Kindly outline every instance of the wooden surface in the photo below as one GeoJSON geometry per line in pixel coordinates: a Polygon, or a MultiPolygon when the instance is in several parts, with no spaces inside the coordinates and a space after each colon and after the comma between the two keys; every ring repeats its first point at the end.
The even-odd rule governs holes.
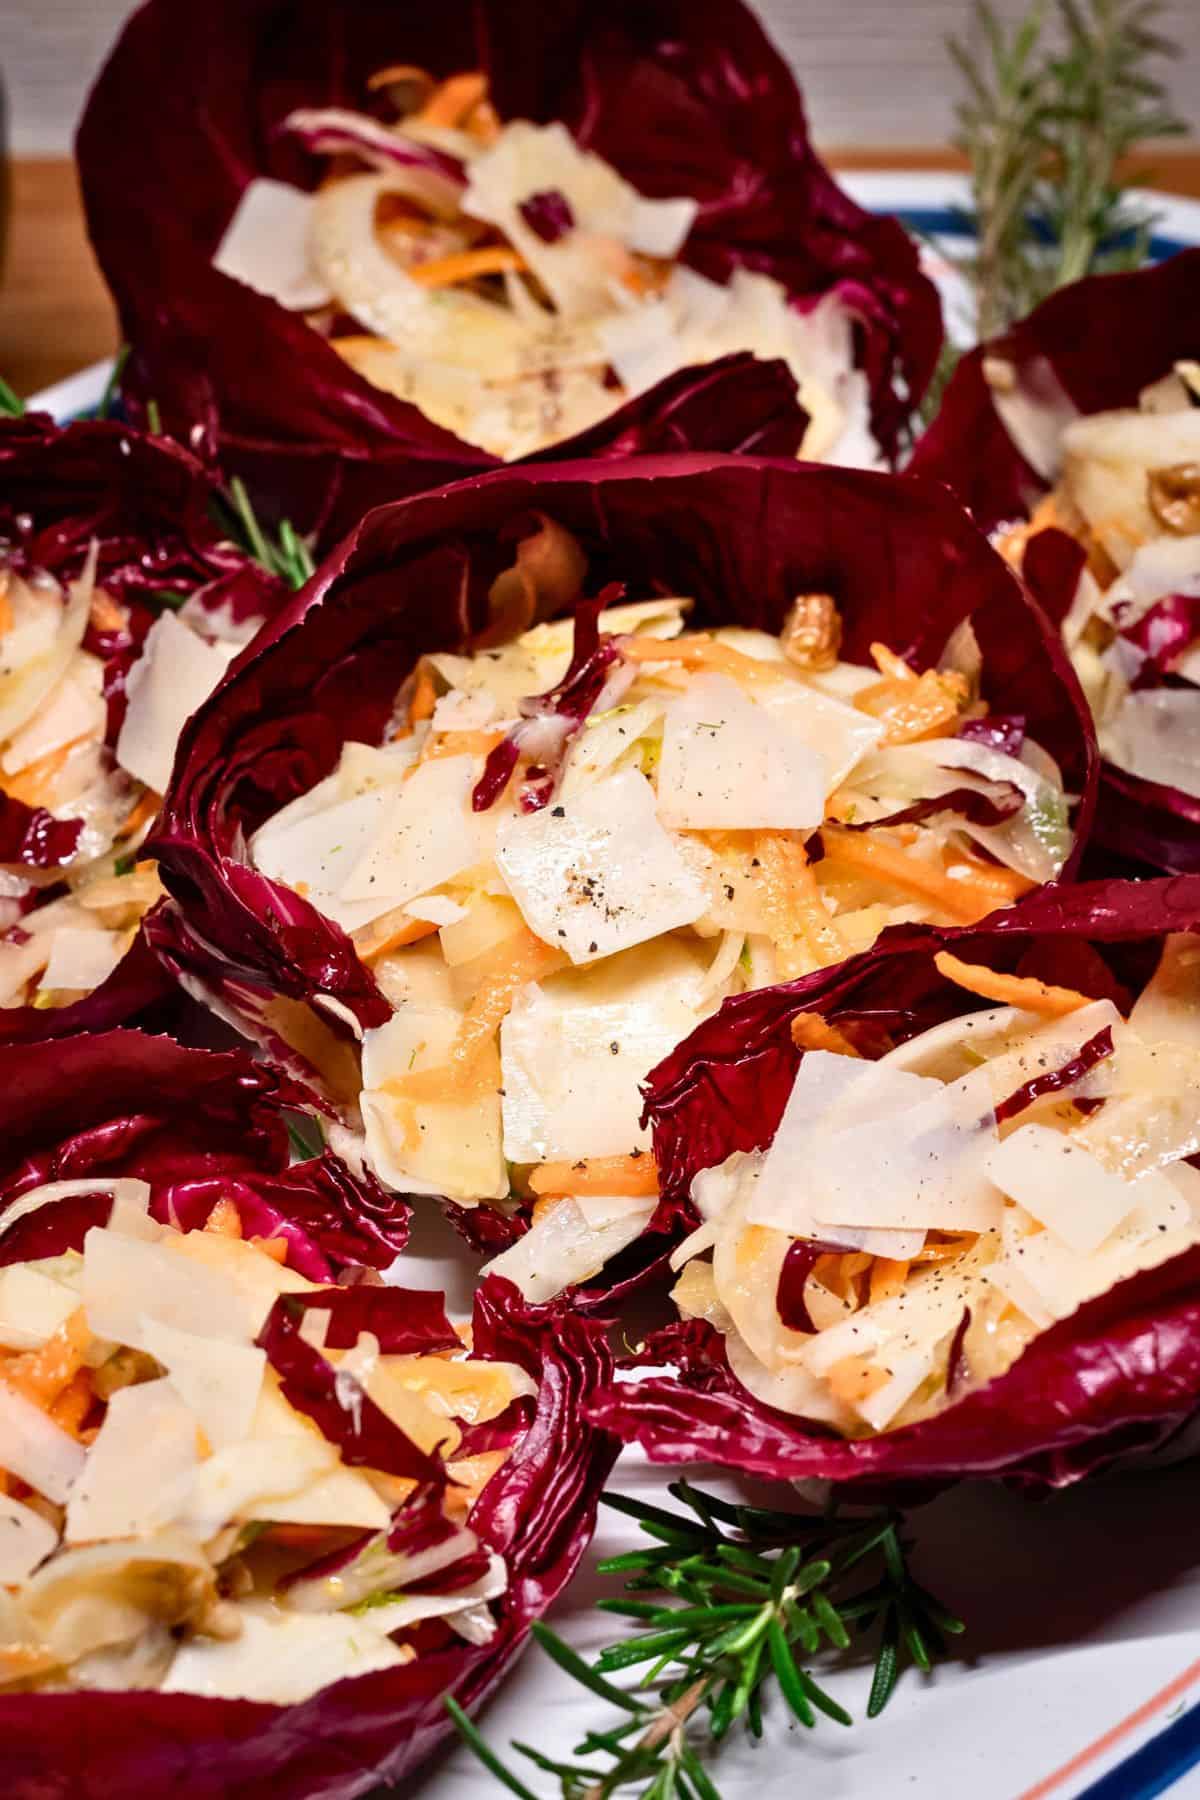
{"type": "MultiPolygon", "coordinates": [[[[0,290],[0,372],[23,397],[114,350],[117,336],[113,310],[86,239],[73,167],[67,158],[18,159],[12,169],[11,209],[7,249],[0,290]]],[[[962,165],[954,153],[943,149],[862,149],[832,153],[829,159],[835,168],[953,169],[962,165]]],[[[1155,152],[1149,157],[1157,187],[1200,197],[1200,150],[1155,152]]]]}

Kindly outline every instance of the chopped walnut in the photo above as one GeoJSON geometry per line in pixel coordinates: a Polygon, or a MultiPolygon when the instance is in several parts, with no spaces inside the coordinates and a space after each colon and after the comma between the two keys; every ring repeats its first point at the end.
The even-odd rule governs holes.
{"type": "Polygon", "coordinates": [[[779,637],[786,659],[798,667],[819,671],[833,668],[837,663],[842,637],[842,622],[832,596],[823,592],[796,596],[779,637]]]}
{"type": "Polygon", "coordinates": [[[1185,462],[1149,470],[1147,474],[1147,502],[1155,518],[1167,532],[1183,536],[1200,533],[1200,462],[1185,462]]]}

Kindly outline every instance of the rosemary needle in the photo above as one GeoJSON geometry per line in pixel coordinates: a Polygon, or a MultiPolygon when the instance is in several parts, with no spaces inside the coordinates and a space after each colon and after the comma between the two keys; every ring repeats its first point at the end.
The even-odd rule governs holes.
{"type": "MultiPolygon", "coordinates": [[[[819,1714],[845,1727],[852,1717],[819,1683],[806,1661],[845,1653],[855,1632],[878,1634],[867,1716],[883,1711],[907,1662],[925,1671],[943,1650],[943,1637],[964,1627],[911,1577],[900,1517],[891,1512],[855,1519],[789,1514],[729,1504],[679,1481],[668,1490],[687,1510],[678,1512],[611,1494],[603,1497],[608,1506],[634,1519],[651,1542],[645,1550],[607,1559],[600,1567],[629,1576],[625,1589],[660,1597],[600,1601],[601,1610],[629,1618],[636,1628],[589,1663],[540,1621],[531,1633],[562,1670],[619,1714],[616,1723],[589,1731],[572,1755],[589,1761],[557,1761],[536,1748],[515,1742],[512,1748],[555,1781],[562,1800],[605,1800],[621,1791],[636,1791],[640,1800],[722,1800],[706,1761],[739,1725],[758,1738],[773,1692],[806,1729],[816,1728],[819,1714]],[[651,1665],[638,1687],[627,1691],[605,1679],[610,1673],[651,1665]]],[[[451,1701],[450,1715],[477,1758],[521,1800],[539,1800],[451,1701]]]]}

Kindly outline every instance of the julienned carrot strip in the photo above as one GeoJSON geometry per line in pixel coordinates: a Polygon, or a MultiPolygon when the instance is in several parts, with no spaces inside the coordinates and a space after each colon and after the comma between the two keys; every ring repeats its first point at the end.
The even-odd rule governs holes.
{"type": "Polygon", "coordinates": [[[893,1297],[903,1291],[910,1265],[908,1260],[897,1260],[877,1256],[872,1263],[869,1282],[869,1302],[873,1303],[893,1297]]]}
{"type": "Polygon", "coordinates": [[[943,950],[934,957],[935,967],[947,980],[981,997],[1024,1010],[1037,1012],[1052,1017],[1063,1016],[1093,1003],[1091,998],[1075,990],[1049,985],[1034,977],[1020,977],[995,971],[986,966],[968,963],[943,950]]]}
{"type": "Polygon", "coordinates": [[[858,692],[853,699],[855,707],[884,724],[883,745],[894,745],[920,741],[945,734],[956,723],[969,698],[967,683],[957,672],[928,670],[916,678],[910,669],[904,677],[888,677],[858,692]]]}
{"type": "Polygon", "coordinates": [[[791,1034],[794,1045],[801,1050],[821,1050],[854,1058],[861,1059],[861,1054],[841,1030],[818,1013],[804,1012],[794,1016],[791,1025],[791,1034]]]}
{"type": "Polygon", "coordinates": [[[254,1235],[249,1241],[252,1246],[281,1265],[287,1262],[287,1240],[281,1236],[266,1237],[259,1235],[254,1235]]]}
{"type": "Polygon", "coordinates": [[[92,1338],[84,1309],[79,1307],[39,1348],[9,1359],[4,1363],[3,1382],[43,1410],[47,1410],[72,1380],[81,1367],[83,1353],[92,1338]]]}
{"type": "Polygon", "coordinates": [[[208,1216],[203,1229],[211,1233],[237,1239],[243,1236],[241,1217],[236,1204],[227,1197],[222,1197],[215,1203],[208,1216]]]}
{"type": "Polygon", "coordinates": [[[12,629],[15,623],[15,616],[8,595],[8,581],[7,576],[0,576],[0,634],[6,633],[12,629]]]}
{"type": "Polygon", "coordinates": [[[530,1191],[540,1196],[566,1196],[591,1195],[637,1197],[655,1197],[659,1191],[657,1170],[653,1156],[647,1153],[585,1159],[575,1162],[558,1161],[541,1164],[532,1171],[529,1180],[530,1191]]]}
{"type": "Polygon", "coordinates": [[[775,683],[789,679],[787,671],[778,664],[750,657],[730,645],[714,641],[708,634],[698,633],[685,638],[667,640],[642,636],[631,636],[620,639],[619,650],[624,659],[642,663],[677,663],[686,668],[707,668],[720,670],[741,681],[775,683]]]}
{"type": "Polygon", "coordinates": [[[1013,902],[1033,890],[1037,883],[1014,870],[994,864],[987,864],[965,855],[951,857],[945,867],[950,880],[966,879],[982,893],[994,895],[994,904],[1001,905],[1013,902]]]}
{"type": "Polygon", "coordinates": [[[486,756],[504,739],[505,733],[497,731],[475,730],[450,730],[430,737],[422,753],[421,763],[465,754],[486,756]]]}
{"type": "Polygon", "coordinates": [[[431,935],[439,929],[433,921],[415,918],[400,907],[353,934],[352,940],[361,959],[371,961],[394,950],[418,942],[431,935]]]}
{"type": "Polygon", "coordinates": [[[973,881],[952,879],[934,865],[880,840],[876,833],[852,833],[828,825],[822,827],[822,839],[826,856],[831,862],[863,874],[881,883],[919,894],[962,923],[973,923],[996,908],[997,898],[994,892],[976,885],[973,881]]]}
{"type": "Polygon", "coordinates": [[[422,722],[430,717],[435,709],[437,696],[432,674],[427,663],[422,661],[416,673],[412,697],[409,710],[409,726],[422,722]]]}
{"type": "Polygon", "coordinates": [[[100,587],[95,586],[92,593],[89,608],[89,622],[98,631],[119,631],[124,629],[127,623],[127,616],[122,608],[100,587]]]}
{"type": "Polygon", "coordinates": [[[870,654],[881,675],[892,680],[908,683],[916,682],[917,674],[906,661],[881,642],[873,642],[870,646],[870,654]]]}
{"type": "Polygon", "coordinates": [[[775,944],[780,978],[786,980],[804,973],[814,964],[819,966],[845,959],[850,950],[825,906],[802,842],[793,834],[760,832],[755,835],[755,853],[761,869],[765,906],[775,944]]]}
{"type": "Polygon", "coordinates": [[[462,1018],[446,1064],[397,1077],[384,1083],[384,1090],[402,1100],[439,1102],[461,1097],[474,1075],[479,1056],[493,1038],[520,987],[544,977],[562,964],[563,956],[524,927],[498,945],[495,958],[462,1018]]]}
{"type": "Polygon", "coordinates": [[[45,785],[62,770],[73,748],[84,739],[80,736],[58,747],[27,765],[17,773],[0,783],[0,787],[13,798],[30,805],[47,805],[45,785]]]}
{"type": "Polygon", "coordinates": [[[455,127],[477,105],[486,97],[488,83],[486,75],[480,71],[465,71],[449,77],[439,84],[418,112],[411,117],[422,124],[455,127]]]}
{"type": "Polygon", "coordinates": [[[80,1369],[47,1410],[52,1421],[73,1437],[77,1437],[92,1406],[94,1394],[90,1370],[80,1369]]]}
{"type": "Polygon", "coordinates": [[[406,271],[412,280],[427,288],[450,286],[510,270],[517,271],[525,270],[528,266],[521,254],[510,246],[494,245],[460,252],[410,265],[406,271]]]}
{"type": "Polygon", "coordinates": [[[151,822],[156,815],[159,807],[159,797],[151,790],[147,789],[138,799],[116,833],[119,839],[123,839],[133,836],[145,824],[151,822]]]}

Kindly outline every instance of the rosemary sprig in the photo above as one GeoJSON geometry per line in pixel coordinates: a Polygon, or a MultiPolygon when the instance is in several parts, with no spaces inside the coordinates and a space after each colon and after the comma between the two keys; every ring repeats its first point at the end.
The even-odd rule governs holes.
{"type": "MultiPolygon", "coordinates": [[[[636,1621],[637,1629],[588,1663],[542,1622],[531,1628],[540,1645],[565,1672],[616,1711],[614,1723],[587,1733],[568,1762],[556,1761],[530,1745],[514,1742],[513,1748],[557,1783],[562,1800],[605,1800],[622,1789],[638,1787],[641,1800],[721,1800],[701,1752],[712,1753],[737,1725],[759,1737],[772,1688],[799,1722],[812,1729],[819,1713],[846,1727],[852,1718],[815,1678],[810,1664],[846,1656],[856,1635],[878,1635],[867,1717],[883,1711],[907,1662],[927,1671],[962,1624],[915,1581],[908,1567],[902,1520],[892,1511],[856,1519],[791,1514],[729,1504],[680,1480],[668,1490],[688,1511],[674,1511],[607,1494],[604,1502],[634,1519],[652,1544],[599,1563],[600,1571],[625,1574],[625,1597],[601,1600],[600,1609],[636,1621]],[[615,1685],[608,1677],[634,1668],[645,1671],[632,1690],[615,1685]]],[[[455,1703],[446,1704],[464,1740],[494,1776],[521,1800],[540,1799],[496,1753],[455,1703]]]]}
{"type": "Polygon", "coordinates": [[[1153,217],[1130,202],[1121,163],[1140,142],[1178,134],[1186,126],[1168,110],[1165,89],[1152,67],[1175,49],[1156,29],[1162,0],[1040,0],[1008,31],[985,0],[976,0],[974,20],[985,51],[981,62],[966,43],[950,39],[948,48],[964,79],[966,92],[958,108],[958,145],[969,157],[978,249],[962,267],[976,285],[979,336],[994,336],[1053,290],[1088,273],[1135,266],[1145,258],[1153,217]]]}
{"type": "Polygon", "coordinates": [[[272,538],[258,519],[248,492],[241,478],[235,476],[231,480],[219,506],[222,522],[231,533],[267,571],[281,577],[297,590],[312,576],[315,567],[309,547],[286,519],[280,523],[276,537],[272,538]]]}
{"type": "Polygon", "coordinates": [[[23,417],[26,410],[24,403],[7,382],[0,376],[0,415],[16,418],[23,417]]]}

